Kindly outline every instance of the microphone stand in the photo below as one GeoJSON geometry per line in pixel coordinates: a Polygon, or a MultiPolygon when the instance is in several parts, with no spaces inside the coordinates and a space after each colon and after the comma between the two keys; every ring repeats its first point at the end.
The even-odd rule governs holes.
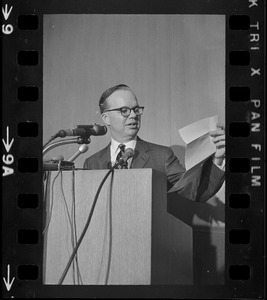
{"type": "MultiPolygon", "coordinates": [[[[64,145],[69,144],[75,144],[73,143],[82,144],[89,144],[91,141],[90,137],[86,135],[82,136],[77,137],[79,138],[72,138],[70,139],[57,141],[52,143],[48,145],[45,145],[43,151],[43,158],[44,156],[44,155],[54,148],[64,145]]],[[[48,171],[51,170],[73,170],[74,168],[74,162],[62,161],[61,162],[57,162],[59,163],[54,165],[56,166],[50,164],[50,165],[43,162],[43,168],[48,171]]]]}
{"type": "Polygon", "coordinates": [[[67,144],[75,144],[73,143],[82,144],[89,144],[91,141],[90,137],[82,136],[81,136],[77,138],[72,138],[70,139],[57,141],[52,143],[47,146],[44,147],[43,152],[43,156],[52,149],[59,146],[67,144]]]}
{"type": "Polygon", "coordinates": [[[121,164],[122,168],[123,169],[128,169],[128,165],[127,161],[125,161],[121,164]]]}
{"type": "MultiPolygon", "coordinates": [[[[46,143],[43,148],[43,158],[46,153],[47,153],[54,148],[55,148],[62,145],[77,143],[78,144],[89,144],[91,141],[90,136],[87,134],[80,136],[77,138],[72,138],[70,139],[57,141],[49,144],[46,143]]],[[[74,164],[73,162],[65,161],[61,161],[59,162],[51,165],[44,162],[43,163],[43,167],[45,171],[54,170],[73,170],[74,168],[74,164]]]]}

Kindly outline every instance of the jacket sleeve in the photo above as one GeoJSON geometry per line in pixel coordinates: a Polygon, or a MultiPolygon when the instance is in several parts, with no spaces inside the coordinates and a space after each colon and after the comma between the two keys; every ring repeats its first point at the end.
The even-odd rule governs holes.
{"type": "Polygon", "coordinates": [[[83,168],[84,169],[89,169],[88,162],[88,158],[84,161],[83,168]]]}
{"type": "Polygon", "coordinates": [[[208,200],[218,192],[222,185],[225,179],[225,172],[223,171],[217,166],[212,162],[212,159],[208,159],[204,164],[202,168],[201,176],[197,191],[196,197],[196,201],[199,202],[205,202],[208,200]]]}
{"type": "Polygon", "coordinates": [[[206,202],[219,191],[224,181],[225,177],[225,172],[220,169],[213,163],[211,158],[205,161],[205,162],[202,166],[198,166],[187,171],[181,166],[176,156],[172,153],[166,160],[166,170],[168,181],[172,184],[171,192],[176,192],[180,195],[188,199],[198,202],[206,202]]]}
{"type": "Polygon", "coordinates": [[[181,177],[182,177],[186,170],[185,169],[180,163],[178,159],[174,154],[171,148],[167,148],[165,155],[164,162],[165,166],[165,170],[167,177],[169,187],[173,186],[176,182],[178,182],[181,177]]]}

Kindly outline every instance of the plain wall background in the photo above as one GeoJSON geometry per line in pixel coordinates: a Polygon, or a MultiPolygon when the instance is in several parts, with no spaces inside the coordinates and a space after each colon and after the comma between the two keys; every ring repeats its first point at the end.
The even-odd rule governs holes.
{"type": "MultiPolygon", "coordinates": [[[[44,54],[43,61],[44,65],[43,100],[44,115],[43,124],[43,136],[44,142],[61,129],[71,129],[80,124],[102,123],[101,117],[98,111],[98,101],[103,91],[116,84],[123,83],[130,85],[135,92],[139,100],[139,104],[146,106],[142,119],[142,124],[139,136],[145,140],[172,147],[183,164],[184,144],[177,130],[182,127],[203,118],[219,114],[219,122],[225,122],[225,16],[217,15],[44,15],[44,54]]],[[[82,167],[84,159],[104,147],[109,141],[109,133],[101,137],[92,137],[92,141],[87,152],[75,160],[75,167],[82,167]]],[[[70,146],[62,146],[49,152],[45,158],[49,158],[61,154],[67,160],[79,147],[74,144],[70,146]]]]}

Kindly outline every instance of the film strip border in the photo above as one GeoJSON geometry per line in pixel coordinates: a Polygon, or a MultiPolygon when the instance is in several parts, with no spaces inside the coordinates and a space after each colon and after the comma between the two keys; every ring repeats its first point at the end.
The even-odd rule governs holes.
{"type": "MultiPolygon", "coordinates": [[[[264,109],[264,71],[264,1],[250,0],[246,1],[221,2],[212,6],[202,1],[198,7],[185,5],[177,8],[167,1],[164,5],[151,7],[138,4],[134,6],[108,6],[101,1],[87,11],[82,1],[74,5],[67,2],[64,12],[59,2],[52,6],[50,2],[43,5],[39,1],[26,2],[19,5],[13,1],[3,1],[2,8],[3,63],[3,122],[2,137],[3,218],[2,223],[3,297],[24,297],[61,296],[74,297],[78,295],[88,297],[87,290],[51,287],[42,285],[42,263],[43,243],[41,234],[43,226],[42,181],[42,28],[42,17],[44,13],[108,13],[120,13],[196,13],[225,14],[227,46],[226,51],[226,122],[227,126],[226,225],[226,278],[224,286],[195,287],[193,292],[190,287],[178,287],[156,290],[159,297],[180,295],[184,297],[215,297],[262,298],[264,291],[264,198],[264,130],[265,126],[264,109]],[[55,11],[50,11],[48,7],[54,7],[55,11]]],[[[107,296],[100,289],[91,287],[90,294],[96,296],[107,296]]],[[[144,296],[155,295],[154,290],[141,290],[135,289],[135,293],[139,291],[144,296]]],[[[117,290],[117,295],[129,296],[129,289],[117,290]]]]}
{"type": "Polygon", "coordinates": [[[42,239],[41,235],[42,229],[42,182],[39,175],[42,170],[42,120],[42,102],[40,96],[42,92],[42,66],[41,62],[42,52],[42,40],[37,37],[42,35],[37,15],[19,14],[15,1],[11,4],[7,1],[2,5],[3,69],[3,91],[2,156],[3,207],[2,232],[3,249],[2,253],[3,265],[2,281],[4,290],[3,297],[18,297],[18,294],[13,292],[16,288],[20,290],[19,295],[22,297],[27,296],[27,286],[36,281],[41,285],[41,265],[40,254],[42,250],[42,239]],[[22,291],[18,287],[22,286],[22,291]],[[37,40],[41,41],[36,44],[37,40]]]}
{"type": "MultiPolygon", "coordinates": [[[[263,185],[264,171],[264,127],[263,103],[264,87],[264,76],[263,60],[264,42],[263,37],[264,26],[260,19],[258,14],[247,14],[233,15],[229,16],[229,30],[227,35],[228,71],[227,77],[229,89],[227,91],[227,107],[226,122],[228,126],[228,144],[227,148],[228,166],[226,196],[227,209],[226,214],[226,234],[227,250],[231,254],[226,256],[226,269],[229,273],[229,279],[238,281],[237,287],[244,286],[240,296],[245,297],[251,293],[251,297],[264,297],[260,292],[263,288],[264,268],[263,252],[264,244],[262,240],[264,232],[264,189],[263,185]],[[262,274],[262,278],[257,278],[257,274],[262,274]]],[[[256,1],[248,1],[248,7],[250,12],[260,4],[256,1]]]]}

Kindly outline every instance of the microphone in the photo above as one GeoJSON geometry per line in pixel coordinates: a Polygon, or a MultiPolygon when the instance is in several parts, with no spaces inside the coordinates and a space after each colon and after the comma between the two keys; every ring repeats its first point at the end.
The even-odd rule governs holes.
{"type": "Polygon", "coordinates": [[[94,123],[93,125],[77,125],[75,129],[69,129],[63,130],[65,129],[60,130],[55,136],[55,137],[59,137],[63,138],[67,136],[88,136],[88,137],[92,135],[97,136],[105,135],[107,131],[107,130],[106,126],[99,125],[94,123]]]}
{"type": "MultiPolygon", "coordinates": [[[[60,162],[64,160],[64,157],[62,155],[58,155],[58,156],[53,157],[48,160],[43,160],[43,172],[49,171],[53,171],[58,170],[58,169],[60,162]]],[[[45,174],[44,176],[44,180],[46,180],[47,176],[45,174]]]]}
{"type": "Polygon", "coordinates": [[[43,171],[52,171],[59,170],[59,167],[60,163],[58,162],[59,163],[51,162],[53,163],[44,162],[43,165],[43,171]]]}
{"type": "Polygon", "coordinates": [[[113,169],[117,168],[120,164],[121,165],[125,164],[128,160],[129,159],[134,156],[135,152],[134,149],[130,148],[129,148],[125,149],[125,150],[121,158],[120,158],[118,163],[113,166],[113,169]]]}
{"type": "Polygon", "coordinates": [[[42,161],[45,163],[57,163],[64,160],[64,157],[61,155],[57,155],[59,156],[55,156],[51,158],[44,160],[42,161]]]}
{"type": "Polygon", "coordinates": [[[59,156],[52,157],[51,160],[53,162],[59,162],[64,160],[64,157],[61,155],[57,155],[59,156]]]}
{"type": "Polygon", "coordinates": [[[48,171],[65,170],[70,170],[74,169],[74,163],[71,161],[65,161],[63,156],[61,155],[59,155],[54,157],[49,160],[45,161],[43,161],[43,172],[48,171]]]}
{"type": "Polygon", "coordinates": [[[43,165],[43,170],[44,172],[47,171],[66,170],[73,170],[74,168],[74,164],[75,163],[62,160],[63,161],[55,162],[44,162],[43,165]]]}
{"type": "Polygon", "coordinates": [[[83,144],[78,148],[78,150],[66,161],[72,162],[80,155],[83,153],[84,153],[89,149],[87,145],[83,144]]]}

